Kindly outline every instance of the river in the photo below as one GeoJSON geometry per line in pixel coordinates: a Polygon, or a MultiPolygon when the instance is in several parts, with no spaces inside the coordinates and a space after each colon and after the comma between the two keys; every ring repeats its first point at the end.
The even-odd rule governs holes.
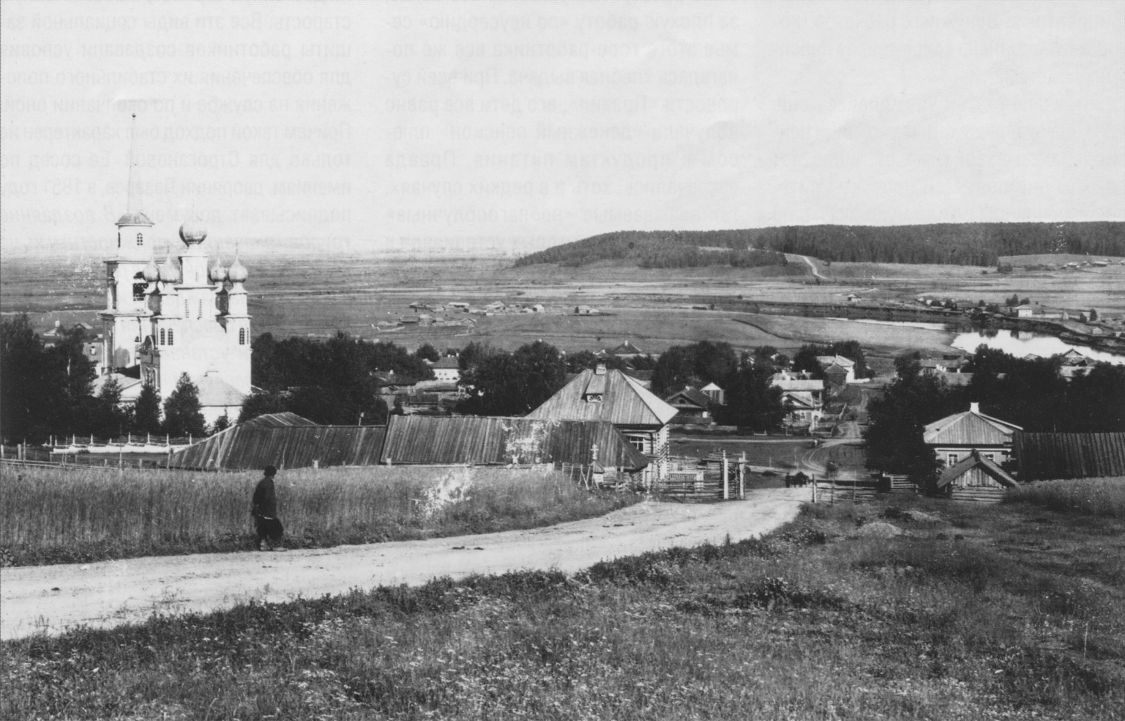
{"type": "Polygon", "coordinates": [[[1125,356],[1094,350],[1087,347],[1069,344],[1056,337],[1034,333],[1004,330],[999,330],[992,334],[985,335],[978,332],[959,334],[951,344],[955,348],[972,352],[980,345],[999,350],[1020,358],[1030,355],[1048,357],[1075,349],[1091,360],[1103,361],[1115,364],[1125,364],[1125,356]]]}

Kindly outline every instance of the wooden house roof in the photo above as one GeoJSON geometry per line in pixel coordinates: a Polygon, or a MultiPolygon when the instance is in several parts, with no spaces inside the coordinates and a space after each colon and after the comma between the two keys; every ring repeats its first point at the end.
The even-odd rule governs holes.
{"type": "Polygon", "coordinates": [[[1003,486],[1014,487],[1018,484],[1015,479],[994,462],[985,458],[974,452],[964,459],[943,471],[937,482],[937,488],[943,488],[958,478],[971,470],[979,468],[982,472],[991,477],[1003,486]]]}
{"type": "Polygon", "coordinates": [[[641,382],[617,370],[606,370],[602,373],[588,369],[581,373],[526,417],[541,420],[598,420],[607,421],[617,426],[640,426],[659,427],[668,423],[678,411],[642,386],[641,382]]]}
{"type": "Polygon", "coordinates": [[[695,387],[687,386],[665,397],[665,402],[674,406],[690,406],[705,409],[709,407],[711,403],[711,398],[695,387]]]}
{"type": "Polygon", "coordinates": [[[1023,481],[1092,477],[1125,476],[1125,433],[1026,433],[1021,431],[1013,435],[1013,454],[1017,460],[1019,477],[1023,481]]]}
{"type": "Polygon", "coordinates": [[[604,421],[566,421],[503,417],[443,417],[410,415],[391,417],[380,460],[384,463],[441,465],[458,464],[493,465],[556,463],[591,464],[593,447],[597,446],[597,462],[603,466],[639,470],[648,464],[647,458],[624,438],[612,424],[604,421]]]}
{"type": "Polygon", "coordinates": [[[932,445],[954,445],[1001,446],[1010,444],[1014,432],[1023,429],[1014,424],[980,413],[975,405],[968,411],[954,414],[928,424],[924,427],[923,436],[925,443],[932,445]]]}
{"type": "Polygon", "coordinates": [[[225,470],[261,469],[268,465],[284,468],[311,467],[316,460],[321,466],[344,465],[374,465],[378,463],[386,428],[382,426],[320,426],[290,412],[261,416],[234,426],[174,453],[169,457],[169,466],[179,468],[225,470]]]}

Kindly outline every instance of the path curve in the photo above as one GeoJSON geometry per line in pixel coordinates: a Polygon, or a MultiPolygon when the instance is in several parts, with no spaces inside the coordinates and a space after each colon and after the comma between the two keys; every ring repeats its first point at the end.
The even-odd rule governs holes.
{"type": "Polygon", "coordinates": [[[6,568],[0,570],[0,640],[19,638],[43,632],[53,636],[79,626],[106,628],[145,621],[155,612],[167,614],[220,610],[250,601],[279,602],[301,597],[310,598],[385,585],[419,585],[441,576],[459,578],[472,574],[493,574],[526,569],[558,569],[570,574],[601,561],[671,547],[736,541],[764,534],[793,519],[809,491],[802,489],[767,489],[748,492],[747,500],[712,504],[641,503],[600,517],[534,529],[468,536],[273,553],[253,552],[154,557],[95,563],[6,568]]]}

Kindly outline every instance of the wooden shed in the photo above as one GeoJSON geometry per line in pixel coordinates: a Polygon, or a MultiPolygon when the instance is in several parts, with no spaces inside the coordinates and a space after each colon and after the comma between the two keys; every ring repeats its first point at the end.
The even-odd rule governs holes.
{"type": "Polygon", "coordinates": [[[1007,489],[1018,486],[1015,479],[994,462],[974,450],[969,456],[944,471],[936,482],[937,494],[959,501],[986,502],[999,502],[1005,496],[1007,489]]]}

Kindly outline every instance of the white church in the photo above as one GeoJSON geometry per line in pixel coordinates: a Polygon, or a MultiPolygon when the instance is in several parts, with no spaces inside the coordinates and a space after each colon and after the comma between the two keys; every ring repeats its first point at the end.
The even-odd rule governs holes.
{"type": "Polygon", "coordinates": [[[103,377],[120,374],[130,379],[139,372],[140,383],[132,380],[133,392],[122,397],[135,399],[142,383],[152,385],[163,402],[175,389],[184,372],[198,388],[204,419],[210,425],[224,415],[236,422],[243,401],[251,390],[251,337],[245,282],[249,274],[236,255],[229,267],[224,267],[217,256],[210,262],[205,244],[208,231],[198,219],[182,223],[178,233],[183,246],[175,257],[169,245],[164,262],[156,263],[152,221],[142,212],[131,209],[117,221],[117,255],[106,261],[106,309],[99,314],[103,324],[104,341],[100,366],[103,377]]]}

